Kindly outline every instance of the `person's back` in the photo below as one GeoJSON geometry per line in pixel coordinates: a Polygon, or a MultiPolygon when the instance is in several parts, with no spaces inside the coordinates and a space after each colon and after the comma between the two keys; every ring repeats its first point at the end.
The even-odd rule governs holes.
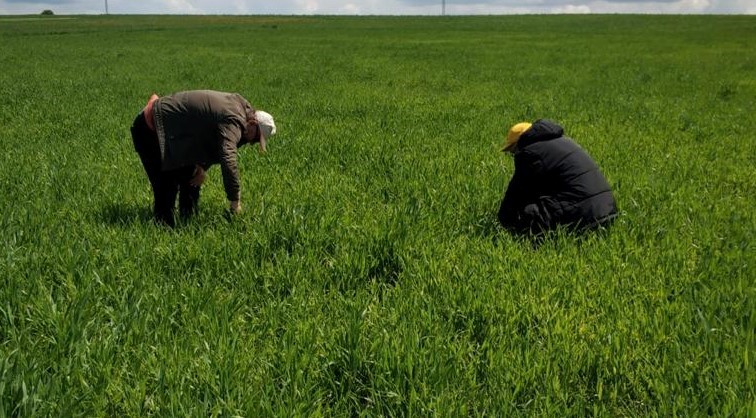
{"type": "Polygon", "coordinates": [[[582,148],[570,139],[564,136],[562,127],[552,121],[542,119],[535,122],[520,135],[513,150],[515,161],[515,172],[501,205],[498,216],[501,223],[506,228],[519,232],[538,232],[562,225],[584,228],[589,228],[608,222],[616,216],[617,208],[610,186],[595,163],[582,148]]]}
{"type": "Polygon", "coordinates": [[[223,156],[221,152],[225,148],[227,152],[233,152],[242,138],[241,133],[250,113],[254,111],[248,101],[238,94],[206,90],[195,90],[175,93],[158,99],[155,108],[155,124],[160,143],[164,169],[170,169],[193,163],[202,157],[210,163],[218,163],[223,156]]]}

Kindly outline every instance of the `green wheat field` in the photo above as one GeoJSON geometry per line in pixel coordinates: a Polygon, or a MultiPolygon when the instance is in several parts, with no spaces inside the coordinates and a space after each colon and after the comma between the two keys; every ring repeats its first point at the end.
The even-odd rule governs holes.
{"type": "Polygon", "coordinates": [[[191,416],[293,417],[414,416],[628,416],[756,416],[756,54],[755,16],[491,16],[487,17],[94,16],[0,17],[0,416],[102,417],[191,416]],[[240,149],[243,214],[229,220],[219,168],[209,170],[199,216],[171,231],[150,222],[151,190],[130,139],[129,126],[151,93],[166,94],[191,88],[238,92],[275,116],[279,130],[263,156],[250,146],[240,149]],[[546,117],[555,120],[593,156],[613,187],[622,214],[611,229],[578,237],[559,231],[539,241],[511,235],[497,226],[496,211],[513,169],[512,159],[499,151],[507,129],[516,122],[546,117]]]}

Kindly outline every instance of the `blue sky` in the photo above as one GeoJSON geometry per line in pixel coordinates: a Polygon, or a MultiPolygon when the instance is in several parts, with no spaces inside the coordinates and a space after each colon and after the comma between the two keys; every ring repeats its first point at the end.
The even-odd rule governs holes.
{"type": "MultiPolygon", "coordinates": [[[[37,14],[45,9],[51,9],[57,14],[104,14],[106,1],[110,12],[114,14],[293,14],[400,15],[440,15],[442,7],[440,0],[0,0],[0,14],[37,14]]],[[[445,10],[448,15],[489,14],[555,13],[664,13],[687,14],[756,14],[756,0],[539,0],[446,0],[445,10]]]]}

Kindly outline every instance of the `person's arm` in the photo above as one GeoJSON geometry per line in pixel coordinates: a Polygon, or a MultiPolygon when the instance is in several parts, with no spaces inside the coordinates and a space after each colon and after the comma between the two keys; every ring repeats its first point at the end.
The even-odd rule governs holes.
{"type": "Polygon", "coordinates": [[[231,213],[237,213],[241,210],[240,197],[240,178],[237,161],[237,145],[241,138],[242,132],[241,128],[234,124],[228,123],[224,123],[219,126],[219,136],[218,141],[221,171],[223,179],[224,187],[230,207],[231,213]]]}
{"type": "Polygon", "coordinates": [[[536,198],[533,194],[533,190],[534,182],[540,167],[540,161],[535,157],[525,152],[521,152],[515,156],[515,171],[502,200],[498,214],[498,219],[503,227],[515,232],[525,232],[530,229],[531,222],[526,209],[530,205],[535,202],[536,198]]]}

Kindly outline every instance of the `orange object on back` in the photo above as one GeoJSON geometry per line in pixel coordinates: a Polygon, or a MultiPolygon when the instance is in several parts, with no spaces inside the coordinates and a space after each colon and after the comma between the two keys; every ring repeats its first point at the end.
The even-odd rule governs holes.
{"type": "Polygon", "coordinates": [[[160,97],[155,94],[152,94],[148,101],[148,102],[143,110],[146,122],[149,128],[153,131],[155,131],[154,117],[153,106],[154,102],[160,97]]]}

